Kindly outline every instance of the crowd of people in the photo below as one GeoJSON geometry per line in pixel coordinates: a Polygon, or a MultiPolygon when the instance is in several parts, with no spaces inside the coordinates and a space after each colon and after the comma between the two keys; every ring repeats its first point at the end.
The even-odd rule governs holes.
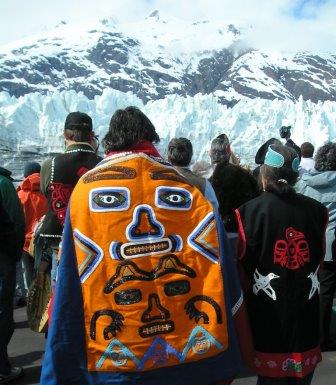
{"type": "Polygon", "coordinates": [[[223,133],[212,140],[207,161],[192,163],[193,145],[187,138],[174,138],[169,142],[165,157],[160,154],[155,146],[160,140],[153,123],[137,108],[127,107],[114,113],[103,141],[104,157],[98,155],[99,141],[93,130],[92,118],[81,112],[70,112],[64,123],[65,152],[46,160],[41,166],[34,162],[26,163],[23,180],[15,192],[10,171],[0,167],[0,218],[2,248],[0,254],[0,384],[15,380],[23,374],[22,368],[10,366],[7,347],[14,331],[13,311],[16,282],[22,265],[28,290],[27,304],[28,322],[33,331],[46,332],[47,340],[41,378],[41,385],[137,384],[156,385],[223,385],[232,383],[237,375],[249,369],[258,376],[257,384],[310,384],[316,367],[322,358],[321,351],[336,350],[335,331],[331,322],[333,301],[336,289],[336,246],[335,237],[336,205],[336,143],[327,143],[317,150],[308,141],[298,147],[291,139],[291,126],[280,127],[279,138],[271,138],[256,151],[255,166],[240,164],[240,158],[232,151],[228,135],[223,133]]]}

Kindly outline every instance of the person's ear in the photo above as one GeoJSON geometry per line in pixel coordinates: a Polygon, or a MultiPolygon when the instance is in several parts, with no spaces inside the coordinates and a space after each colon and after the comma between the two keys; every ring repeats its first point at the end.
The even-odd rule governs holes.
{"type": "Polygon", "coordinates": [[[229,143],[226,147],[226,151],[229,156],[232,154],[231,148],[229,143]]]}

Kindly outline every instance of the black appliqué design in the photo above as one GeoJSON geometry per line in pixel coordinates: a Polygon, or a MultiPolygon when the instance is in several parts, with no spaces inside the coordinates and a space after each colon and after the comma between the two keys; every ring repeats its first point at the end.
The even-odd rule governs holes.
{"type": "Polygon", "coordinates": [[[194,270],[188,266],[181,262],[175,254],[168,254],[160,258],[158,265],[152,270],[153,279],[163,276],[170,273],[175,273],[185,275],[191,278],[195,278],[196,274],[194,270]]]}
{"type": "Polygon", "coordinates": [[[161,303],[159,297],[156,293],[151,293],[148,297],[148,304],[147,309],[142,313],[141,321],[146,324],[139,328],[139,335],[143,338],[151,337],[155,335],[171,333],[175,327],[173,320],[169,320],[170,316],[169,310],[164,307],[161,303]]]}
{"type": "Polygon", "coordinates": [[[188,293],[190,290],[190,285],[189,281],[185,280],[178,280],[176,281],[169,282],[165,284],[164,285],[164,291],[167,296],[173,296],[182,295],[188,293]]]}
{"type": "Polygon", "coordinates": [[[101,309],[103,310],[96,311],[92,317],[90,325],[90,336],[92,340],[96,340],[96,323],[99,317],[104,316],[108,316],[111,318],[111,322],[109,326],[105,327],[103,333],[104,339],[107,340],[111,339],[113,337],[111,336],[116,337],[117,332],[120,331],[123,324],[124,317],[120,313],[113,310],[105,309],[101,309]]]}
{"type": "Polygon", "coordinates": [[[184,183],[185,184],[191,184],[184,177],[179,174],[174,170],[170,169],[159,169],[152,171],[150,174],[151,179],[156,180],[170,180],[184,183]]]}
{"type": "Polygon", "coordinates": [[[99,167],[88,172],[82,179],[84,184],[91,183],[96,181],[105,180],[113,180],[120,179],[118,180],[131,179],[136,179],[137,173],[135,169],[128,167],[122,166],[108,165],[104,166],[106,167],[99,167]]]}
{"type": "Polygon", "coordinates": [[[196,274],[194,270],[181,262],[175,254],[168,254],[160,258],[157,266],[153,270],[148,272],[141,269],[132,261],[128,260],[122,261],[117,267],[116,272],[109,280],[105,286],[104,291],[105,294],[109,294],[116,288],[122,284],[129,281],[152,281],[167,274],[173,273],[185,275],[191,278],[195,278],[196,274]]]}
{"type": "Polygon", "coordinates": [[[151,293],[148,298],[148,306],[147,308],[142,315],[141,320],[143,322],[150,322],[156,320],[162,320],[169,319],[170,315],[169,311],[162,306],[159,298],[157,294],[153,293],[151,293]],[[155,314],[152,314],[153,310],[154,307],[155,309],[155,314]]]}
{"type": "Polygon", "coordinates": [[[114,297],[116,304],[121,305],[127,305],[137,303],[141,301],[142,299],[142,294],[140,290],[138,289],[129,289],[127,290],[119,291],[114,294],[114,297]]]}
{"type": "Polygon", "coordinates": [[[120,263],[117,267],[116,272],[109,280],[105,286],[104,291],[105,294],[109,294],[116,288],[122,284],[126,282],[135,280],[140,281],[151,281],[152,277],[151,273],[143,270],[138,267],[133,261],[127,260],[120,263]]]}
{"type": "Polygon", "coordinates": [[[220,324],[223,322],[222,319],[222,315],[220,307],[215,300],[214,300],[210,297],[202,295],[199,295],[192,297],[185,305],[186,314],[189,315],[189,319],[195,318],[196,323],[198,323],[202,318],[204,324],[209,324],[209,316],[204,312],[198,310],[195,306],[195,302],[200,301],[204,301],[210,304],[214,309],[216,313],[217,323],[220,324]]]}
{"type": "Polygon", "coordinates": [[[166,334],[170,333],[175,330],[174,322],[170,320],[166,320],[168,321],[162,321],[149,324],[141,326],[139,329],[139,335],[143,338],[151,337],[155,335],[162,334],[166,334]]]}

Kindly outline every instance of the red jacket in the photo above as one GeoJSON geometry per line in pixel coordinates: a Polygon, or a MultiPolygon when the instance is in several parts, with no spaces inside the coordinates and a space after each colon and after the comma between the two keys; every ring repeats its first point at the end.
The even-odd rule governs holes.
{"type": "Polygon", "coordinates": [[[20,199],[23,208],[25,219],[26,226],[25,237],[24,251],[28,252],[30,241],[32,237],[33,229],[36,223],[46,212],[48,207],[47,200],[44,196],[40,191],[40,173],[35,173],[28,176],[20,185],[17,190],[19,199],[20,199]]]}

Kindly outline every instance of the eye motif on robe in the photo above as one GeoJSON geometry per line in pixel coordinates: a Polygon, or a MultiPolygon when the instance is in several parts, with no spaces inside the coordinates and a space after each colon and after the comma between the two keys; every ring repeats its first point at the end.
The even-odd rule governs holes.
{"type": "Polygon", "coordinates": [[[130,193],[129,189],[125,188],[98,188],[90,191],[90,207],[91,211],[95,212],[99,212],[120,211],[128,210],[130,205],[130,193]]]}
{"type": "Polygon", "coordinates": [[[161,186],[156,189],[155,198],[155,202],[156,206],[164,209],[173,210],[190,210],[192,205],[192,194],[188,190],[180,188],[176,188],[167,186],[161,186]]]}

